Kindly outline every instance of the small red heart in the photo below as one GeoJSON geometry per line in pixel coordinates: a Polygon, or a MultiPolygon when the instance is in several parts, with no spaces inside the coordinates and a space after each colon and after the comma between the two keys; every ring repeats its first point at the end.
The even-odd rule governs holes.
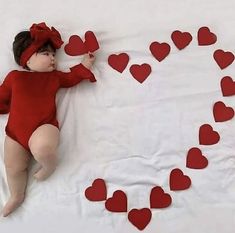
{"type": "Polygon", "coordinates": [[[172,200],[170,195],[164,192],[164,191],[161,187],[157,186],[151,190],[150,199],[150,207],[153,208],[165,208],[171,205],[172,200]]]}
{"type": "Polygon", "coordinates": [[[177,48],[180,50],[184,48],[189,45],[192,40],[192,37],[190,33],[188,32],[182,32],[178,30],[176,31],[174,31],[171,35],[172,40],[177,48]]]}
{"type": "Polygon", "coordinates": [[[95,35],[92,31],[87,31],[85,34],[85,45],[87,49],[87,51],[92,52],[93,52],[99,49],[99,44],[95,35]]]}
{"type": "Polygon", "coordinates": [[[191,183],[191,181],[189,177],[183,174],[183,172],[179,169],[173,169],[170,174],[170,189],[174,191],[183,190],[188,189],[190,187],[191,183]]]}
{"type": "Polygon", "coordinates": [[[213,55],[214,59],[221,69],[223,69],[227,67],[228,66],[233,63],[234,59],[234,57],[233,53],[229,52],[226,52],[220,49],[218,50],[216,50],[213,55]]]}
{"type": "Polygon", "coordinates": [[[220,85],[221,85],[221,89],[223,94],[223,96],[230,96],[235,95],[235,83],[231,77],[227,76],[226,76],[222,78],[220,85]]]}
{"type": "Polygon", "coordinates": [[[114,192],[112,197],[106,200],[105,205],[106,209],[112,212],[127,212],[127,199],[126,195],[123,191],[119,190],[118,190],[114,192]]]}
{"type": "Polygon", "coordinates": [[[193,147],[195,148],[191,148],[188,152],[187,157],[186,167],[194,169],[202,169],[206,167],[207,167],[208,163],[208,161],[206,157],[202,155],[201,149],[193,147]]]}
{"type": "Polygon", "coordinates": [[[207,45],[211,45],[215,43],[216,43],[217,39],[217,36],[213,33],[212,33],[208,27],[201,27],[198,31],[198,45],[202,46],[207,45]]]}
{"type": "Polygon", "coordinates": [[[82,40],[78,35],[72,35],[69,39],[68,45],[67,43],[64,48],[64,49],[66,53],[67,54],[71,56],[74,56],[86,54],[88,52],[85,45],[82,40]]]}
{"type": "Polygon", "coordinates": [[[170,49],[171,49],[169,44],[166,43],[152,42],[150,46],[150,50],[153,56],[160,62],[170,53],[170,49]]]}
{"type": "Polygon", "coordinates": [[[123,53],[116,55],[117,54],[113,54],[109,56],[108,60],[108,64],[114,69],[121,73],[123,72],[128,64],[129,60],[129,58],[128,54],[124,53],[123,53]]]}
{"type": "Polygon", "coordinates": [[[92,186],[88,187],[85,192],[85,195],[88,200],[93,201],[101,201],[106,200],[107,195],[107,191],[105,181],[102,179],[96,179],[92,184],[92,186]]]}
{"type": "Polygon", "coordinates": [[[232,119],[234,116],[234,112],[233,108],[229,107],[226,106],[223,102],[219,101],[214,104],[213,111],[214,118],[216,122],[222,122],[232,119]]]}
{"type": "Polygon", "coordinates": [[[220,139],[220,135],[217,133],[219,132],[213,131],[212,125],[211,127],[209,124],[205,124],[201,126],[199,130],[199,143],[202,145],[212,145],[218,143],[218,142],[220,139]]]}
{"type": "Polygon", "coordinates": [[[130,71],[132,75],[135,79],[141,83],[143,83],[147,78],[150,75],[151,71],[151,66],[149,64],[143,63],[145,64],[139,65],[135,64],[130,67],[130,71]]]}
{"type": "Polygon", "coordinates": [[[132,209],[128,214],[128,218],[131,223],[140,230],[144,230],[144,229],[149,223],[151,219],[152,215],[151,210],[147,208],[142,208],[144,209],[132,209]]]}

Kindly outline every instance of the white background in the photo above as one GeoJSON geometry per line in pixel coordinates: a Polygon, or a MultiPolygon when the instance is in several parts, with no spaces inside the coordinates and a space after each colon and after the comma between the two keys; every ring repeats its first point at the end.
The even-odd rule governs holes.
{"type": "MultiPolygon", "coordinates": [[[[235,1],[231,0],[124,0],[102,0],[96,1],[66,0],[34,1],[30,0],[8,1],[0,0],[1,33],[0,38],[0,59],[1,65],[0,76],[1,81],[11,69],[21,69],[15,64],[11,48],[14,37],[19,31],[28,29],[32,23],[46,22],[50,26],[56,27],[61,33],[66,44],[71,35],[76,34],[83,36],[88,29],[94,31],[98,38],[101,48],[96,54],[96,62],[92,70],[97,78],[97,84],[83,83],[73,88],[59,91],[57,100],[58,108],[58,117],[61,127],[61,143],[59,149],[59,166],[55,173],[45,182],[36,182],[31,176],[37,165],[32,163],[26,199],[22,206],[13,214],[7,218],[0,218],[0,232],[17,232],[74,233],[81,232],[86,233],[101,232],[130,233],[139,231],[127,220],[127,213],[120,214],[108,212],[104,206],[104,202],[96,203],[89,202],[84,196],[84,190],[97,178],[102,178],[106,181],[109,198],[115,190],[122,189],[128,196],[128,209],[149,207],[149,193],[154,186],[159,185],[172,196],[173,202],[169,208],[161,210],[152,210],[152,220],[143,232],[178,233],[184,232],[193,233],[234,233],[235,201],[235,119],[222,123],[215,123],[212,112],[213,104],[220,100],[230,106],[235,107],[235,97],[222,97],[219,80],[226,75],[234,76],[235,63],[221,71],[213,59],[213,52],[217,49],[235,52],[235,1]],[[192,187],[186,191],[174,192],[169,190],[168,178],[171,170],[176,167],[182,169],[192,179],[192,187]],[[193,170],[185,167],[186,152],[192,147],[199,147],[209,160],[209,166],[202,170],[193,170]],[[198,140],[198,130],[201,125],[209,122],[220,134],[221,139],[218,144],[211,146],[200,146],[198,140]],[[131,60],[122,75],[113,70],[107,63],[107,59],[110,54],[124,52],[129,54],[131,60]],[[161,64],[154,59],[149,50],[149,46],[153,41],[166,42],[171,45],[171,53],[161,64]],[[149,63],[152,67],[152,73],[143,84],[138,83],[130,74],[129,67],[133,64],[149,63]],[[194,38],[189,46],[180,52],[171,41],[170,35],[175,30],[189,31],[194,38]],[[217,43],[211,46],[201,47],[197,46],[197,30],[203,26],[208,26],[218,37],[217,43]]],[[[3,161],[3,146],[7,116],[1,114],[0,119],[1,138],[0,143],[0,208],[2,208],[9,195],[6,183],[3,161]]],[[[72,57],[65,55],[63,48],[58,52],[59,68],[64,70],[81,61],[81,57],[72,57]]]]}

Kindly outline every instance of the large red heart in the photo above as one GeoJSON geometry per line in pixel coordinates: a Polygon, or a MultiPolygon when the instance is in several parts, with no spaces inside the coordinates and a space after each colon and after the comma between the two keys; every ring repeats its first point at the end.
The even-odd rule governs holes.
{"type": "Polygon", "coordinates": [[[218,143],[218,142],[220,139],[220,135],[217,133],[219,132],[213,131],[212,125],[211,127],[209,124],[205,124],[201,126],[199,130],[199,143],[202,145],[212,145],[218,143]]]}
{"type": "Polygon", "coordinates": [[[189,177],[183,174],[183,172],[179,169],[173,169],[170,174],[170,189],[174,191],[184,190],[189,188],[191,184],[191,181],[189,177]]]}
{"type": "Polygon", "coordinates": [[[219,66],[222,69],[226,68],[228,66],[233,63],[234,59],[234,57],[233,53],[229,52],[226,52],[220,49],[219,49],[214,52],[213,56],[216,62],[219,66]]]}
{"type": "Polygon", "coordinates": [[[230,96],[235,95],[235,83],[231,77],[227,76],[226,76],[222,78],[220,85],[221,85],[221,89],[223,94],[223,96],[230,96]]]}
{"type": "Polygon", "coordinates": [[[217,39],[216,35],[213,33],[209,31],[211,30],[207,27],[201,27],[198,31],[198,45],[202,46],[207,45],[211,45],[215,43],[216,43],[217,39]]]}
{"type": "Polygon", "coordinates": [[[85,191],[85,195],[88,200],[93,201],[101,201],[106,200],[107,195],[107,191],[105,181],[102,179],[96,179],[92,184],[92,186],[88,187],[85,191]]]}
{"type": "Polygon", "coordinates": [[[172,200],[170,195],[164,192],[164,191],[161,187],[157,186],[151,190],[150,199],[150,207],[153,208],[165,208],[171,205],[172,200]]]}
{"type": "Polygon", "coordinates": [[[171,49],[169,44],[166,43],[152,42],[150,46],[150,50],[153,56],[160,62],[170,53],[170,49],[171,49]]]}
{"type": "Polygon", "coordinates": [[[126,195],[123,191],[119,190],[118,190],[114,192],[112,197],[106,200],[105,205],[106,209],[112,212],[127,212],[127,199],[126,195]]]}
{"type": "Polygon", "coordinates": [[[151,219],[152,215],[151,210],[147,208],[142,208],[144,209],[132,209],[128,214],[128,218],[131,223],[140,230],[143,230],[149,223],[151,219]]]}
{"type": "Polygon", "coordinates": [[[130,71],[132,75],[135,79],[141,83],[145,81],[151,72],[151,66],[149,64],[143,63],[145,64],[139,65],[135,64],[130,67],[130,71]]]}
{"type": "Polygon", "coordinates": [[[190,33],[188,32],[182,32],[178,30],[176,31],[174,31],[171,35],[171,37],[174,43],[179,50],[183,49],[184,48],[188,45],[189,45],[192,40],[192,37],[190,33]]]}
{"type": "Polygon", "coordinates": [[[92,31],[87,31],[85,34],[85,43],[86,49],[90,52],[94,52],[99,49],[99,45],[97,39],[95,35],[92,31]]]}
{"type": "Polygon", "coordinates": [[[128,54],[124,53],[123,53],[116,55],[117,54],[113,54],[109,56],[108,60],[108,64],[114,69],[121,73],[123,72],[128,64],[129,60],[129,58],[128,54]]]}
{"type": "Polygon", "coordinates": [[[72,35],[69,39],[69,43],[65,45],[65,48],[64,49],[66,53],[67,54],[71,56],[76,56],[86,54],[88,52],[84,43],[81,38],[77,35],[72,35]]]}
{"type": "Polygon", "coordinates": [[[186,163],[186,167],[194,169],[202,169],[206,167],[207,167],[208,163],[208,161],[206,157],[202,155],[201,149],[193,147],[195,148],[192,148],[188,151],[186,163]]]}
{"type": "Polygon", "coordinates": [[[229,107],[226,106],[223,102],[219,101],[214,104],[213,111],[214,118],[216,122],[222,122],[232,119],[234,116],[234,112],[233,108],[229,107]]]}

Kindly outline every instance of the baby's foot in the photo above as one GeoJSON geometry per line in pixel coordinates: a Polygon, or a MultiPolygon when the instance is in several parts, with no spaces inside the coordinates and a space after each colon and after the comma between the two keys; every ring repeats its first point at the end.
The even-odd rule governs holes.
{"type": "Polygon", "coordinates": [[[21,205],[24,200],[24,194],[14,197],[10,197],[10,198],[6,204],[5,205],[2,211],[3,217],[6,217],[21,205]]]}
{"type": "Polygon", "coordinates": [[[49,177],[55,170],[56,168],[56,166],[51,166],[53,167],[42,167],[34,174],[34,178],[38,180],[38,181],[42,181],[49,177]]]}

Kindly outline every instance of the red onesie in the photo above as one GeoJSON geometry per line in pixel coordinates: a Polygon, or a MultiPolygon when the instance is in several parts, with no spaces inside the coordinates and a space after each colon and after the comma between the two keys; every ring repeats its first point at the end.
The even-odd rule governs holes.
{"type": "Polygon", "coordinates": [[[9,113],[9,116],[6,128],[6,134],[13,139],[22,145],[25,149],[29,150],[28,141],[33,132],[40,126],[44,124],[51,124],[59,128],[56,116],[56,94],[59,88],[66,88],[74,86],[84,79],[88,79],[92,82],[96,81],[95,77],[92,72],[81,64],[80,64],[70,68],[71,72],[63,72],[55,70],[51,72],[38,72],[20,71],[14,70],[9,73],[0,87],[0,114],[9,113]]]}

